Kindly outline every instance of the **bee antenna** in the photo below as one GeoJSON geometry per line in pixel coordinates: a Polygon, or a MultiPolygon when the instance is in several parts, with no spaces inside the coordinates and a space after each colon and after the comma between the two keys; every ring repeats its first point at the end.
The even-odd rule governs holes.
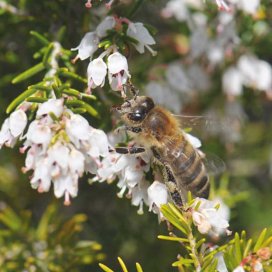
{"type": "Polygon", "coordinates": [[[132,92],[133,98],[135,100],[139,93],[139,89],[136,88],[130,80],[129,79],[127,86],[129,87],[131,94],[132,92]]]}

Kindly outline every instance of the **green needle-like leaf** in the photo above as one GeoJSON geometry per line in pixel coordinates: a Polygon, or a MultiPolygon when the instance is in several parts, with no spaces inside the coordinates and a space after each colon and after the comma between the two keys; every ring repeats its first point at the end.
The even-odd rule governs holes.
{"type": "Polygon", "coordinates": [[[33,88],[29,88],[31,89],[28,89],[22,93],[11,102],[7,108],[6,111],[7,114],[11,113],[13,110],[27,98],[32,95],[36,92],[37,92],[37,90],[33,88]]]}
{"type": "Polygon", "coordinates": [[[143,270],[140,264],[138,263],[136,263],[136,266],[137,272],[143,272],[143,270]]]}
{"type": "Polygon", "coordinates": [[[122,269],[123,269],[123,272],[128,272],[127,268],[125,264],[121,258],[119,257],[118,256],[118,260],[122,269]]]}
{"type": "Polygon", "coordinates": [[[175,241],[184,243],[188,243],[189,241],[189,240],[185,238],[176,237],[166,236],[160,235],[159,234],[158,239],[164,240],[175,241]]]}
{"type": "Polygon", "coordinates": [[[101,263],[99,263],[100,268],[104,271],[107,272],[114,272],[114,271],[110,269],[110,268],[105,265],[101,263]]]}
{"type": "Polygon", "coordinates": [[[255,252],[261,248],[262,244],[263,243],[267,232],[267,228],[265,228],[261,233],[253,249],[254,253],[255,252]]]}
{"type": "Polygon", "coordinates": [[[29,78],[45,69],[45,67],[43,63],[39,63],[25,71],[17,76],[12,80],[12,83],[15,84],[20,82],[24,80],[29,78]]]}
{"type": "Polygon", "coordinates": [[[44,36],[39,33],[35,31],[30,31],[30,34],[34,37],[44,45],[48,45],[50,43],[44,36]]]}
{"type": "Polygon", "coordinates": [[[241,249],[240,242],[240,238],[238,233],[235,233],[235,239],[234,237],[235,245],[235,256],[238,263],[240,263],[242,259],[241,249]]]}

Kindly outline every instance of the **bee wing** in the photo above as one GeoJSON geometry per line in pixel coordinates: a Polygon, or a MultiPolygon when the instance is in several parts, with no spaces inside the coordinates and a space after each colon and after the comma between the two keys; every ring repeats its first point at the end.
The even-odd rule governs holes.
{"type": "Polygon", "coordinates": [[[226,168],[225,162],[220,158],[216,155],[212,153],[204,154],[202,151],[198,150],[199,153],[202,158],[202,159],[207,171],[209,174],[214,176],[220,174],[224,172],[226,168]]]}
{"type": "Polygon", "coordinates": [[[227,122],[223,122],[216,118],[217,117],[201,116],[180,115],[173,115],[178,121],[180,124],[182,129],[186,132],[190,132],[191,130],[199,132],[201,134],[215,134],[221,131],[224,131],[227,127],[227,122]]]}
{"type": "Polygon", "coordinates": [[[225,171],[226,166],[223,160],[214,154],[212,153],[205,153],[198,149],[201,147],[201,141],[193,135],[186,133],[185,132],[187,140],[190,142],[197,151],[200,156],[201,157],[206,168],[208,173],[212,175],[217,175],[225,171]]]}

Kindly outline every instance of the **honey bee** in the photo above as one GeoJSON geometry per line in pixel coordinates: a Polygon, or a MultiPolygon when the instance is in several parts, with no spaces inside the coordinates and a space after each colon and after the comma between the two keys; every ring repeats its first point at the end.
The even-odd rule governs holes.
{"type": "Polygon", "coordinates": [[[133,137],[139,146],[133,146],[128,148],[122,147],[117,147],[116,152],[124,154],[137,154],[149,149],[153,152],[155,162],[161,165],[164,181],[173,201],[177,206],[181,207],[186,200],[188,190],[196,197],[208,198],[210,186],[208,173],[205,165],[203,156],[190,142],[178,119],[171,112],[160,106],[155,104],[152,98],[145,96],[135,96],[131,99],[126,100],[121,106],[116,108],[125,124],[125,128],[133,137]]]}

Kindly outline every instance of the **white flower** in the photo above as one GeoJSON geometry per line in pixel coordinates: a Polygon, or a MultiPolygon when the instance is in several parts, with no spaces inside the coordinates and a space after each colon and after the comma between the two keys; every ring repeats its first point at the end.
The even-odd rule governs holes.
{"type": "Polygon", "coordinates": [[[229,7],[224,0],[215,0],[217,5],[220,10],[229,11],[230,11],[230,8],[229,7]]]}
{"type": "Polygon", "coordinates": [[[27,117],[24,111],[20,109],[15,111],[10,115],[10,117],[5,120],[1,128],[0,135],[0,149],[4,144],[9,147],[13,147],[16,143],[19,137],[22,135],[27,123],[27,117]]]}
{"type": "Polygon", "coordinates": [[[94,157],[98,157],[100,156],[105,157],[109,154],[108,141],[107,135],[106,135],[104,131],[97,129],[92,129],[89,134],[89,136],[88,143],[90,144],[90,148],[87,153],[91,156],[94,157]]]}
{"type": "Polygon", "coordinates": [[[187,140],[191,143],[193,147],[197,149],[201,147],[201,145],[202,145],[200,140],[196,137],[188,133],[185,133],[187,140]]]}
{"type": "Polygon", "coordinates": [[[85,118],[78,114],[74,114],[70,112],[70,118],[66,120],[66,124],[65,129],[70,139],[77,148],[81,147],[80,146],[80,141],[87,140],[89,139],[90,127],[88,122],[85,118]]]}
{"type": "Polygon", "coordinates": [[[107,72],[107,66],[105,62],[104,62],[102,58],[97,58],[95,59],[89,63],[87,70],[88,78],[88,84],[89,88],[94,88],[98,86],[104,87],[105,79],[107,72]]]}
{"type": "Polygon", "coordinates": [[[67,205],[71,204],[70,203],[70,199],[69,198],[70,196],[74,197],[77,196],[78,190],[78,177],[79,176],[70,174],[71,175],[67,175],[61,176],[54,181],[54,192],[56,197],[59,198],[63,196],[64,195],[65,196],[65,200],[64,204],[67,205]]]}
{"type": "Polygon", "coordinates": [[[154,211],[158,211],[159,210],[161,205],[166,204],[168,201],[168,192],[167,188],[165,184],[158,181],[154,181],[150,186],[147,191],[148,195],[149,204],[149,208],[150,212],[153,208],[154,210],[154,205],[158,208],[154,211]]]}
{"type": "Polygon", "coordinates": [[[148,198],[147,191],[149,184],[147,181],[143,180],[139,182],[137,186],[133,187],[131,190],[131,201],[132,205],[137,206],[139,206],[139,208],[137,212],[139,214],[143,214],[143,205],[144,203],[148,204],[148,198]]]}
{"type": "Polygon", "coordinates": [[[237,65],[239,69],[243,76],[243,79],[244,85],[251,87],[256,88],[263,91],[270,91],[272,88],[272,69],[270,65],[266,62],[262,60],[257,59],[255,56],[249,55],[244,55],[240,57],[237,65]]]}
{"type": "Polygon", "coordinates": [[[28,129],[26,136],[27,140],[25,144],[26,145],[30,146],[32,144],[42,145],[44,149],[48,146],[51,140],[53,135],[50,127],[49,124],[42,122],[46,119],[45,118],[42,120],[36,120],[32,121],[28,129]]]}
{"type": "Polygon", "coordinates": [[[73,48],[70,50],[74,51],[78,50],[78,54],[75,60],[79,58],[79,59],[84,60],[90,57],[92,57],[93,53],[98,49],[99,39],[96,33],[94,32],[89,32],[85,34],[80,43],[76,48],[73,48]]]}
{"type": "Polygon", "coordinates": [[[258,9],[260,4],[260,0],[249,0],[251,1],[245,0],[231,0],[231,2],[235,2],[239,9],[243,10],[246,13],[252,14],[252,15],[256,14],[256,13],[258,9]]]}
{"type": "Polygon", "coordinates": [[[236,267],[233,271],[234,272],[245,272],[244,268],[241,266],[236,267]]]}
{"type": "Polygon", "coordinates": [[[51,170],[50,166],[49,161],[47,158],[43,157],[35,163],[34,173],[32,178],[30,182],[32,187],[32,188],[37,189],[40,193],[44,192],[48,192],[50,188],[51,182],[51,177],[50,170],[51,170]]]}
{"type": "Polygon", "coordinates": [[[189,13],[184,1],[182,0],[171,0],[167,2],[166,6],[162,11],[162,15],[167,18],[170,17],[174,16],[178,21],[184,21],[188,19],[189,13]]]}
{"type": "Polygon", "coordinates": [[[224,253],[220,252],[216,254],[215,257],[215,259],[216,257],[218,261],[217,266],[217,271],[220,272],[228,272],[228,270],[225,263],[224,259],[223,254],[224,253]]]}
{"type": "Polygon", "coordinates": [[[97,26],[96,31],[96,32],[99,38],[102,38],[106,36],[107,35],[107,31],[113,29],[115,27],[116,23],[116,21],[114,17],[112,16],[108,16],[97,26]]]}
{"type": "Polygon", "coordinates": [[[110,85],[113,90],[122,90],[122,86],[126,83],[127,79],[130,75],[128,70],[128,66],[127,59],[122,55],[118,52],[115,52],[108,57],[108,69],[109,73],[108,73],[110,85]]]}
{"type": "Polygon", "coordinates": [[[264,270],[263,271],[263,266],[261,262],[260,261],[256,261],[254,264],[254,268],[253,271],[256,272],[263,272],[264,270]]]}
{"type": "Polygon", "coordinates": [[[226,94],[233,96],[238,96],[242,94],[243,86],[243,77],[240,71],[235,67],[230,67],[224,72],[222,80],[223,85],[223,89],[226,94]]]}
{"type": "Polygon", "coordinates": [[[196,225],[200,233],[205,234],[209,234],[216,237],[225,232],[228,232],[227,228],[229,227],[228,218],[229,220],[229,212],[228,207],[224,205],[221,200],[217,200],[211,201],[201,198],[196,198],[193,205],[192,216],[194,224],[196,225]],[[194,209],[198,202],[201,202],[197,210],[194,209]],[[221,205],[218,209],[214,207],[219,204],[221,205]]]}
{"type": "Polygon", "coordinates": [[[64,108],[63,103],[63,99],[49,99],[49,100],[41,104],[39,104],[39,106],[38,110],[36,114],[36,117],[41,117],[44,115],[48,115],[49,113],[53,113],[56,117],[60,117],[63,112],[64,108]]]}
{"type": "Polygon", "coordinates": [[[157,54],[156,53],[149,45],[151,45],[155,44],[155,41],[148,31],[144,26],[142,23],[131,23],[128,25],[127,34],[127,35],[133,38],[139,42],[137,44],[133,44],[138,52],[142,54],[145,50],[145,47],[150,51],[153,56],[157,54]]]}

